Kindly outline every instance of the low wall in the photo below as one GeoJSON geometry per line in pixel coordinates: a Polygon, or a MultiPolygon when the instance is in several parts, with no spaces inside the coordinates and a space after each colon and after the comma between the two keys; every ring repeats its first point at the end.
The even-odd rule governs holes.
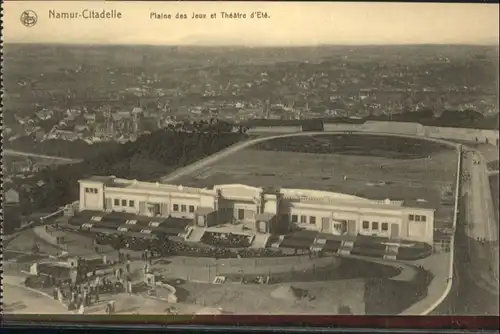
{"type": "MultiPolygon", "coordinates": [[[[324,123],[324,131],[355,131],[377,133],[386,133],[399,134],[413,136],[419,136],[443,139],[469,141],[471,142],[488,143],[498,146],[499,135],[499,131],[495,130],[489,130],[465,128],[438,127],[432,126],[425,126],[418,123],[405,122],[371,121],[367,121],[362,124],[334,123],[324,123]]],[[[301,126],[277,126],[275,127],[269,126],[267,127],[257,127],[251,128],[248,132],[249,134],[256,133],[287,133],[302,132],[301,126]]]]}
{"type": "Polygon", "coordinates": [[[293,271],[302,271],[319,267],[334,265],[339,264],[339,258],[332,256],[330,257],[316,258],[311,259],[307,256],[295,256],[285,258],[281,257],[277,258],[257,258],[227,259],[191,258],[178,258],[167,266],[162,271],[162,276],[166,277],[186,279],[191,281],[210,282],[217,276],[222,276],[232,274],[244,274],[267,275],[293,271]]]}
{"type": "Polygon", "coordinates": [[[222,259],[206,258],[184,257],[179,258],[179,261],[186,266],[195,266],[193,267],[202,266],[215,265],[232,267],[247,266],[257,267],[268,266],[291,266],[295,265],[299,266],[308,264],[312,261],[322,259],[310,259],[309,256],[290,256],[286,257],[270,257],[248,258],[226,258],[222,259]]]}
{"type": "Polygon", "coordinates": [[[247,133],[251,134],[252,133],[286,133],[301,132],[303,127],[299,126],[258,126],[260,127],[255,127],[248,130],[247,133]]]}

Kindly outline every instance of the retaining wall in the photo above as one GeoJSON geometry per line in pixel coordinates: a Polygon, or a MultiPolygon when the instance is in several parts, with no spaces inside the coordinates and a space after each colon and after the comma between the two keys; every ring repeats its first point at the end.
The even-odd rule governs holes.
{"type": "MultiPolygon", "coordinates": [[[[367,121],[363,124],[324,123],[324,131],[363,131],[375,133],[388,133],[415,136],[421,136],[435,138],[466,141],[483,143],[487,142],[498,146],[499,130],[490,130],[463,128],[440,127],[430,126],[425,126],[418,123],[406,122],[368,121],[367,121]]],[[[268,127],[255,127],[248,130],[248,134],[257,133],[286,133],[303,132],[300,126],[278,126],[274,127],[270,126],[268,127]]]]}

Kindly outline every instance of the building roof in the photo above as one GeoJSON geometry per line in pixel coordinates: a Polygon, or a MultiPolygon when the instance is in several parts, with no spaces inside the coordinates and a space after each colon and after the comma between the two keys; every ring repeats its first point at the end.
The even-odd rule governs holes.
{"type": "Polygon", "coordinates": [[[430,209],[435,210],[435,206],[433,205],[429,202],[425,200],[420,200],[416,199],[418,200],[404,200],[403,202],[403,206],[406,207],[417,208],[426,209],[430,209]]]}
{"type": "Polygon", "coordinates": [[[213,208],[205,207],[198,207],[196,211],[196,214],[202,215],[209,214],[215,211],[213,208]]]}
{"type": "Polygon", "coordinates": [[[112,182],[113,178],[112,176],[92,176],[87,178],[79,180],[79,182],[95,182],[107,184],[111,182],[112,182]]]}
{"type": "Polygon", "coordinates": [[[15,203],[19,203],[19,192],[16,190],[12,188],[11,188],[4,192],[4,199],[5,203],[10,203],[8,204],[15,203]]]}
{"type": "Polygon", "coordinates": [[[260,213],[255,216],[256,221],[257,220],[264,221],[269,221],[275,217],[275,214],[271,213],[260,213]]]}
{"type": "MultiPolygon", "coordinates": [[[[381,208],[394,209],[413,208],[418,209],[435,210],[432,204],[424,200],[393,200],[389,199],[379,200],[375,200],[347,194],[307,189],[288,189],[282,188],[278,191],[283,195],[285,199],[295,200],[307,204],[323,204],[353,206],[369,209],[377,209],[381,208]]],[[[232,184],[216,185],[211,189],[203,188],[187,187],[180,185],[164,184],[157,182],[146,182],[116,178],[113,176],[92,176],[88,178],[80,180],[79,182],[95,182],[102,183],[109,187],[136,189],[145,191],[152,190],[170,192],[178,192],[188,194],[214,194],[221,190],[240,188],[262,192],[262,188],[254,187],[241,184],[232,184]]]]}

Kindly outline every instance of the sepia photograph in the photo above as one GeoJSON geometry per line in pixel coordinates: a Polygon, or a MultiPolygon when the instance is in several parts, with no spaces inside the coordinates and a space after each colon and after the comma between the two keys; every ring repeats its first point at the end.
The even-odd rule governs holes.
{"type": "Polygon", "coordinates": [[[4,1],[3,6],[2,187],[2,315],[150,315],[284,315],[499,316],[499,5],[462,3],[247,2],[4,1]]]}

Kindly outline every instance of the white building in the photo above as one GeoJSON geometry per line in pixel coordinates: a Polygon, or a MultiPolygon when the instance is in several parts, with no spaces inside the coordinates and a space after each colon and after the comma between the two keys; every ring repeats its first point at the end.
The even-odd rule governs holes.
{"type": "Polygon", "coordinates": [[[422,206],[426,203],[385,200],[379,201],[343,194],[322,191],[299,189],[265,189],[239,184],[217,185],[211,189],[142,182],[102,176],[95,176],[80,181],[80,211],[87,210],[126,212],[144,216],[175,217],[193,219],[193,227],[205,227],[235,221],[243,222],[252,230],[259,233],[268,233],[283,234],[295,227],[332,234],[349,236],[361,235],[385,237],[393,239],[420,241],[433,244],[434,209],[422,206]]]}

